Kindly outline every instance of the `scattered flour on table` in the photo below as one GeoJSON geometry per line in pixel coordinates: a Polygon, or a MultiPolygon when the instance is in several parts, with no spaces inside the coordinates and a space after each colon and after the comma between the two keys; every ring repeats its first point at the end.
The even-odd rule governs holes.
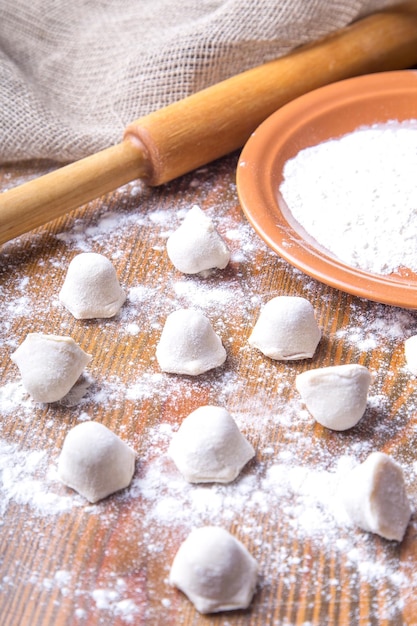
{"type": "Polygon", "coordinates": [[[124,595],[126,591],[126,584],[122,578],[117,578],[110,588],[99,588],[95,589],[91,592],[91,596],[97,607],[99,609],[109,612],[116,617],[124,618],[125,623],[135,623],[135,616],[139,613],[139,609],[135,603],[131,598],[125,598],[124,595]]]}
{"type": "Polygon", "coordinates": [[[410,311],[386,307],[382,305],[375,304],[372,312],[360,313],[353,317],[352,322],[347,326],[340,329],[336,332],[336,338],[343,339],[351,344],[355,345],[362,351],[372,350],[378,348],[383,348],[383,339],[400,344],[409,336],[416,333],[416,316],[410,311]]]}
{"type": "MultiPolygon", "coordinates": [[[[329,554],[345,554],[351,573],[352,595],[361,580],[376,586],[387,583],[386,596],[387,617],[398,617],[398,589],[406,597],[417,584],[413,564],[405,563],[398,572],[398,559],[391,549],[381,550],[375,562],[373,539],[348,527],[336,497],[338,485],[345,472],[372,451],[372,442],[367,436],[351,434],[333,437],[334,451],[324,441],[313,438],[310,418],[297,400],[288,402],[286,394],[294,382],[291,367],[285,376],[267,361],[255,371],[240,373],[227,366],[218,374],[191,381],[163,374],[154,368],[133,367],[129,384],[124,384],[114,375],[110,380],[99,368],[92,372],[94,381],[77,406],[68,408],[78,422],[94,419],[96,406],[117,411],[128,401],[139,408],[156,401],[178,407],[184,399],[200,394],[215,403],[228,405],[242,432],[254,445],[258,454],[232,485],[190,485],[184,481],[167,455],[168,444],[176,426],[162,415],[160,424],[143,430],[139,436],[131,435],[131,446],[141,451],[132,487],[95,506],[87,506],[81,497],[65,489],[57,479],[55,463],[58,453],[54,437],[66,431],[66,425],[55,419],[51,409],[46,426],[47,447],[34,451],[10,442],[0,434],[0,514],[10,506],[24,506],[29,514],[20,539],[30,544],[35,533],[39,542],[47,544],[49,538],[38,532],[44,518],[82,514],[95,517],[100,525],[111,529],[123,504],[136,503],[129,508],[132,523],[125,526],[126,543],[134,529],[137,549],[160,561],[166,545],[174,546],[195,526],[210,523],[233,527],[235,519],[244,519],[244,524],[236,529],[259,561],[265,587],[279,576],[288,587],[299,572],[310,572],[313,577],[323,575],[307,550],[303,556],[293,556],[293,537],[305,544],[325,546],[329,554]],[[234,407],[234,397],[247,385],[247,375],[260,380],[257,393],[234,407]],[[269,395],[265,381],[280,390],[276,398],[269,395]],[[265,516],[269,532],[260,533],[260,521],[265,516]]],[[[256,279],[248,285],[241,277],[241,263],[253,262],[263,245],[246,223],[237,228],[226,223],[225,235],[232,248],[231,270],[222,277],[201,281],[172,274],[165,283],[152,280],[153,265],[149,265],[149,281],[146,285],[130,284],[127,301],[116,322],[102,323],[119,337],[133,341],[141,334],[145,322],[151,330],[160,330],[160,319],[179,306],[195,306],[208,314],[223,335],[222,319],[238,333],[247,332],[247,322],[268,297],[257,292],[256,279]]],[[[100,612],[103,625],[117,618],[128,624],[153,619],[139,583],[133,590],[128,579],[107,571],[92,589],[82,588],[74,573],[63,571],[58,563],[55,577],[45,578],[33,571],[28,581],[76,597],[75,623],[87,623],[91,600],[100,612]]],[[[58,236],[70,249],[90,251],[105,239],[117,259],[119,239],[125,230],[138,225],[158,232],[162,250],[167,236],[176,227],[185,211],[155,211],[145,215],[102,213],[94,227],[85,229],[81,222],[75,230],[58,236]]],[[[417,324],[413,313],[374,305],[368,309],[352,305],[349,326],[339,329],[331,341],[342,339],[360,351],[400,342],[416,330],[417,324]]],[[[18,340],[9,338],[10,328],[36,316],[41,320],[50,305],[51,293],[46,293],[38,300],[33,298],[30,282],[20,275],[12,286],[6,284],[7,296],[0,300],[0,333],[4,350],[11,352],[18,340]]],[[[0,387],[0,415],[4,427],[11,423],[23,433],[42,412],[26,395],[13,370],[9,370],[0,387]]],[[[370,398],[371,411],[381,412],[381,428],[393,428],[383,421],[383,398],[377,386],[370,398]]],[[[316,289],[315,283],[287,266],[307,292],[316,289]]],[[[166,597],[160,599],[160,612],[169,607],[174,594],[167,585],[166,597]]],[[[409,485],[415,480],[417,466],[405,463],[404,467],[409,485]]],[[[50,260],[48,266],[65,270],[66,262],[59,258],[50,260]]],[[[0,582],[0,590],[14,585],[10,575],[0,582]]],[[[341,584],[335,573],[329,585],[341,584]]],[[[330,588],[323,586],[323,598],[330,588]]],[[[409,406],[410,416],[417,407],[409,406]]],[[[167,575],[170,563],[164,564],[167,575]]]]}
{"type": "Polygon", "coordinates": [[[20,449],[14,444],[10,444],[0,440],[0,490],[1,494],[0,509],[0,515],[4,514],[10,502],[31,507],[32,514],[45,516],[59,514],[75,507],[83,505],[84,501],[76,495],[54,493],[54,483],[57,479],[55,468],[51,464],[46,450],[25,451],[20,449]]]}
{"type": "Polygon", "coordinates": [[[404,266],[417,273],[417,188],[415,176],[417,169],[417,120],[410,120],[401,123],[393,121],[384,124],[361,128],[340,138],[331,140],[302,150],[284,165],[284,179],[280,187],[282,195],[293,216],[312,237],[336,257],[347,264],[375,274],[389,274],[404,266]]]}

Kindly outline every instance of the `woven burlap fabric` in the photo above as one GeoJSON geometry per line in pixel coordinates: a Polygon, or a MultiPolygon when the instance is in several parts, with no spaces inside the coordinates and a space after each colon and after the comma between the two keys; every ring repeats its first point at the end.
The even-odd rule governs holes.
{"type": "Polygon", "coordinates": [[[235,74],[287,53],[297,46],[319,38],[373,11],[395,4],[394,0],[37,0],[0,0],[0,158],[2,162],[40,158],[67,161],[77,159],[120,141],[128,123],[152,111],[235,74]]]}

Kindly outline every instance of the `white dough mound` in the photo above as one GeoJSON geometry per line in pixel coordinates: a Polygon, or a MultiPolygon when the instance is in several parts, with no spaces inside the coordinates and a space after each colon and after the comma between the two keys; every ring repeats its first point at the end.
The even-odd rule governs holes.
{"type": "Polygon", "coordinates": [[[411,516],[410,504],[407,497],[402,469],[390,456],[380,452],[374,452],[368,456],[366,460],[351,471],[343,482],[341,488],[341,494],[344,506],[351,521],[362,529],[379,535],[389,540],[402,541],[411,516]]]}
{"type": "Polygon", "coordinates": [[[316,321],[313,308],[310,302],[304,298],[296,296],[278,296],[267,302],[263,308],[248,340],[249,344],[258,349],[266,356],[276,360],[295,360],[309,358],[313,356],[321,337],[321,332],[316,321]]]}
{"type": "Polygon", "coordinates": [[[255,591],[257,580],[257,563],[241,542],[224,529],[212,526],[206,526],[192,531],[188,537],[179,548],[172,565],[170,575],[170,583],[180,589],[189,599],[200,613],[210,613],[228,610],[244,609],[248,607],[255,591]]]}
{"type": "Polygon", "coordinates": [[[234,480],[249,460],[254,456],[255,452],[252,446],[241,433],[232,417],[225,408],[214,406],[201,406],[186,417],[172,439],[168,452],[178,469],[187,481],[193,483],[204,483],[211,482],[228,483],[234,480]]]}
{"type": "Polygon", "coordinates": [[[170,373],[189,375],[198,375],[223,364],[226,358],[226,352],[219,337],[214,331],[208,319],[199,311],[192,309],[180,309],[170,314],[167,318],[156,350],[156,357],[162,371],[170,373]]]}
{"type": "Polygon", "coordinates": [[[77,381],[86,366],[91,361],[91,356],[85,353],[74,341],[71,337],[66,336],[48,335],[40,333],[29,333],[21,344],[11,356],[12,361],[18,366],[22,379],[23,386],[35,402],[50,403],[61,400],[71,389],[77,381]]]}
{"type": "Polygon", "coordinates": [[[62,482],[82,495],[91,503],[95,503],[113,493],[127,487],[131,482],[135,467],[135,452],[113,432],[100,423],[89,421],[77,425],[67,433],[58,462],[58,475],[62,482]]]}
{"type": "Polygon", "coordinates": [[[126,296],[119,283],[115,269],[110,260],[98,253],[81,253],[74,257],[69,265],[64,283],[59,294],[59,299],[76,319],[110,318],[117,314],[125,301],[126,296]]]}
{"type": "Polygon", "coordinates": [[[216,230],[212,221],[198,206],[194,206],[187,214],[181,225],[167,240],[167,253],[174,266],[180,271],[186,274],[193,274],[204,273],[214,268],[225,269],[230,259],[230,251],[223,240],[216,230]]]}
{"type": "Polygon", "coordinates": [[[417,334],[408,338],[404,343],[404,348],[406,363],[407,367],[412,374],[417,375],[417,334]]]}
{"type": "Polygon", "coordinates": [[[356,425],[362,417],[366,409],[368,389],[371,382],[371,374],[366,367],[356,364],[341,365],[314,369],[303,372],[296,377],[296,387],[302,398],[308,410],[318,423],[332,430],[341,431],[348,429],[356,425]]]}

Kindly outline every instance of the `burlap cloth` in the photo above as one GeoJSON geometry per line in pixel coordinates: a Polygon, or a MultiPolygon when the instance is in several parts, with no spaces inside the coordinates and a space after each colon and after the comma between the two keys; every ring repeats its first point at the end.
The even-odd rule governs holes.
{"type": "Polygon", "coordinates": [[[395,4],[395,0],[0,0],[0,158],[2,162],[46,157],[58,161],[74,160],[120,141],[125,127],[130,121],[237,73],[282,55],[299,45],[319,38],[373,11],[395,4]]]}

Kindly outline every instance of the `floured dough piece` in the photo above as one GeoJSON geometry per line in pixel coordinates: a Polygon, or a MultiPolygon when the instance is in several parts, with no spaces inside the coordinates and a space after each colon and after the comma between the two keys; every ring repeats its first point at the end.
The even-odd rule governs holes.
{"type": "Polygon", "coordinates": [[[257,584],[257,563],[241,542],[224,529],[212,526],[206,526],[192,531],[188,537],[179,548],[172,565],[170,575],[170,583],[183,591],[200,613],[208,613],[247,608],[251,601],[257,584]]]}
{"type": "Polygon", "coordinates": [[[348,364],[336,366],[314,369],[299,374],[296,378],[296,386],[308,410],[318,423],[328,428],[338,431],[346,430],[356,425],[364,414],[366,408],[368,391],[371,380],[371,374],[366,367],[356,364],[348,364]]]}
{"type": "Polygon", "coordinates": [[[162,370],[169,373],[192,375],[198,375],[223,364],[226,358],[226,352],[219,337],[214,331],[209,321],[201,312],[191,309],[180,309],[170,314],[167,318],[156,350],[156,358],[162,370]]]}
{"type": "Polygon", "coordinates": [[[364,530],[377,534],[389,540],[402,541],[411,516],[411,511],[406,492],[402,470],[398,464],[389,456],[380,452],[374,452],[361,464],[350,471],[348,475],[342,483],[341,490],[342,500],[347,513],[352,522],[364,530]]]}
{"type": "Polygon", "coordinates": [[[91,361],[91,356],[85,353],[74,341],[71,337],[65,336],[50,335],[39,333],[29,333],[23,342],[11,356],[12,361],[18,366],[22,378],[23,386],[36,402],[47,403],[55,402],[65,397],[77,381],[86,366],[91,361]]]}
{"type": "Polygon", "coordinates": [[[187,481],[193,483],[204,483],[211,482],[228,483],[234,480],[248,461],[254,456],[255,452],[252,446],[241,433],[232,417],[225,408],[214,406],[201,406],[185,418],[177,432],[173,437],[168,452],[174,461],[177,467],[187,481]]]}
{"type": "Polygon", "coordinates": [[[216,230],[212,221],[198,206],[194,206],[187,214],[181,225],[167,240],[167,253],[174,266],[180,271],[186,274],[206,273],[213,268],[224,269],[230,260],[230,251],[223,240],[216,230]]]}
{"type": "Polygon", "coordinates": [[[276,360],[293,360],[309,358],[313,356],[321,337],[321,332],[316,321],[313,308],[310,302],[304,298],[296,296],[278,296],[267,302],[263,308],[248,340],[249,344],[257,348],[265,355],[276,360]]]}
{"type": "Polygon", "coordinates": [[[117,314],[127,297],[120,286],[115,269],[110,260],[98,253],[81,253],[74,257],[69,265],[66,277],[59,295],[60,300],[76,319],[110,318],[117,314]]]}
{"type": "Polygon", "coordinates": [[[90,502],[94,503],[117,491],[126,488],[131,482],[135,467],[135,452],[113,432],[100,423],[89,421],[80,424],[71,429],[66,436],[58,462],[58,475],[62,482],[82,495],[90,502]]]}
{"type": "Polygon", "coordinates": [[[404,343],[404,348],[406,363],[408,368],[412,374],[417,375],[417,334],[408,338],[404,343]]]}

